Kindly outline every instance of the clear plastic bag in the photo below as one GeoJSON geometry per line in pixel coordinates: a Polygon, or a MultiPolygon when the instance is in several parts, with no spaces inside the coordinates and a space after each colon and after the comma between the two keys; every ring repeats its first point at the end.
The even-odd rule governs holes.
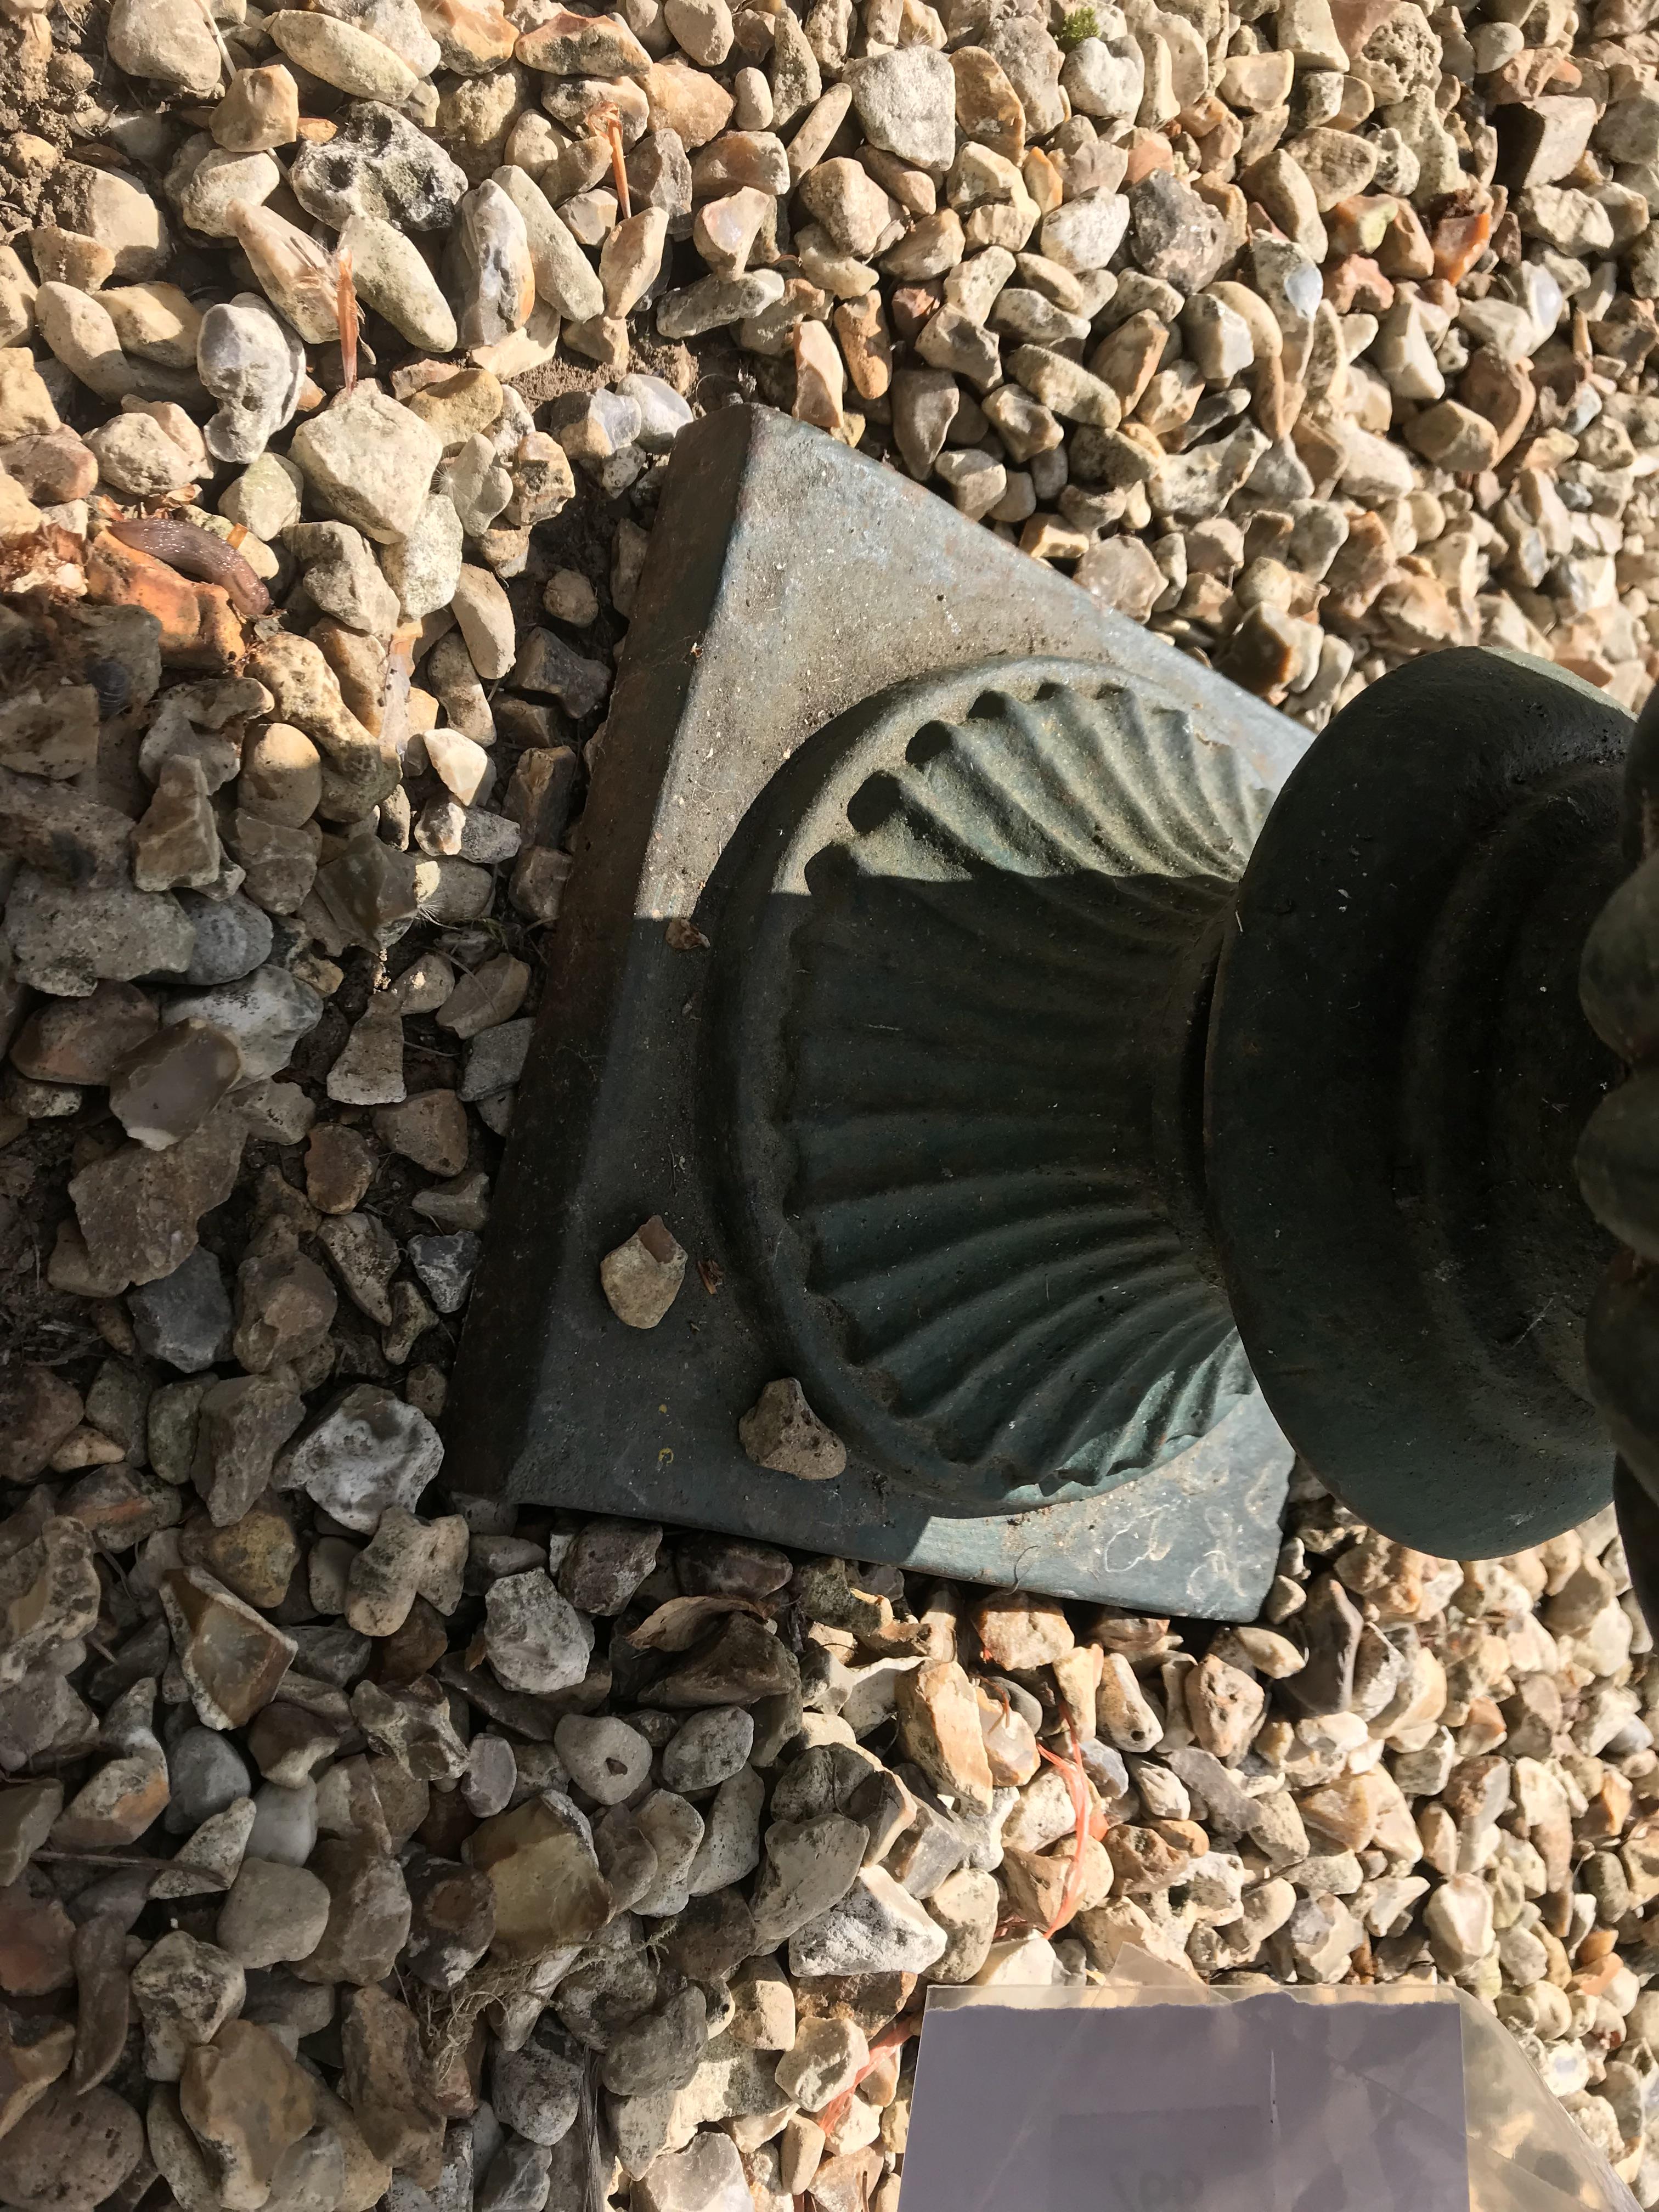
{"type": "Polygon", "coordinates": [[[934,1988],[925,2015],[904,2169],[903,2212],[1638,2212],[1634,2197],[1549,2094],[1501,2025],[1450,1985],[1206,1987],[1140,1951],[1127,1948],[1103,1986],[934,1988]]]}

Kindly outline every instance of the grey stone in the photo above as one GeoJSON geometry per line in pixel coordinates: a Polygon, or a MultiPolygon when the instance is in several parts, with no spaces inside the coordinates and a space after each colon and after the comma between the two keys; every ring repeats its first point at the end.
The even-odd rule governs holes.
{"type": "Polygon", "coordinates": [[[918,167],[942,170],[949,166],[956,152],[956,81],[947,57],[929,46],[916,44],[851,64],[847,72],[856,111],[870,143],[918,167]]]}
{"type": "Polygon", "coordinates": [[[170,1797],[163,1821],[169,1833],[184,1836],[250,1791],[250,1769],[234,1744],[222,1732],[198,1726],[187,1729],[167,1753],[167,1767],[170,1797]]]}
{"type": "Polygon", "coordinates": [[[420,519],[442,450],[441,439],[421,417],[372,386],[363,386],[333,406],[306,419],[292,440],[292,457],[305,474],[312,497],[325,511],[356,527],[379,544],[404,539],[420,519]]]}
{"type": "MultiPolygon", "coordinates": [[[[430,1987],[453,1990],[480,1960],[494,1937],[496,1921],[494,1888],[487,1875],[446,1860],[416,1856],[410,1866],[411,1917],[410,1971],[430,1987]]],[[[491,1809],[502,1810],[507,1792],[502,1792],[502,1802],[491,1809]]]]}
{"type": "Polygon", "coordinates": [[[774,1822],[764,1838],[765,1865],[755,1889],[753,1903],[758,1949],[769,1949],[826,1913],[845,1898],[857,1878],[867,1844],[867,1832],[861,1823],[834,1814],[799,1823],[774,1822]]]}
{"type": "Polygon", "coordinates": [[[497,2049],[491,2073],[491,2096],[495,2112],[504,2124],[532,2142],[550,2148],[559,2142],[573,2124],[579,2106],[582,2079],[582,2067],[566,2052],[543,2040],[532,2040],[517,2053],[497,2049]]]}
{"type": "Polygon", "coordinates": [[[1259,458],[1267,451],[1269,441],[1255,425],[1248,422],[1224,438],[1194,446],[1180,453],[1168,455],[1155,469],[1146,489],[1154,513],[1163,519],[1189,522],[1204,520],[1218,513],[1233,491],[1246,480],[1259,458]]]}
{"type": "Polygon", "coordinates": [[[274,541],[283,530],[300,518],[303,482],[297,469],[283,457],[266,453],[250,465],[220,497],[218,513],[268,542],[274,541]]]}
{"type": "Polygon", "coordinates": [[[1121,244],[1130,217],[1130,203],[1121,196],[1098,195],[1066,202],[1043,219],[1041,235],[1042,254],[1068,271],[1085,272],[1105,268],[1121,244]]]}
{"type": "Polygon", "coordinates": [[[711,275],[679,291],[665,294],[658,307],[658,325],[660,335],[668,340],[690,338],[758,314],[784,297],[784,280],[775,270],[762,269],[732,278],[711,275]]]}
{"type": "Polygon", "coordinates": [[[961,393],[954,377],[945,369],[902,370],[893,378],[892,403],[895,436],[907,466],[919,481],[927,479],[961,405],[961,393]]]}
{"type": "MultiPolygon", "coordinates": [[[[488,436],[481,432],[471,434],[439,470],[434,496],[441,496],[450,504],[465,532],[480,536],[507,507],[513,496],[513,479],[488,436]]],[[[453,720],[472,734],[488,738],[494,731],[472,731],[447,699],[453,720]]],[[[441,639],[430,659],[436,662],[449,645],[459,647],[459,640],[441,639]]],[[[416,524],[416,531],[434,526],[429,514],[416,524]]],[[[458,553],[455,573],[459,578],[460,562],[458,553]]]]}
{"type": "Polygon", "coordinates": [[[111,11],[107,33],[109,57],[128,75],[157,81],[168,90],[199,98],[217,95],[221,82],[221,64],[217,45],[206,20],[173,8],[165,0],[119,0],[111,11]]]}
{"type": "Polygon", "coordinates": [[[1318,265],[1291,240],[1263,232],[1252,241],[1251,259],[1256,291],[1265,299],[1283,328],[1289,331],[1305,326],[1316,312],[1322,289],[1318,265]]]}
{"type": "Polygon", "coordinates": [[[878,1866],[863,1869],[843,1901],[795,1933],[789,1942],[789,1970],[798,1977],[897,1972],[917,1972],[936,1962],[945,1948],[945,1932],[885,1869],[878,1866]]]}
{"type": "Polygon", "coordinates": [[[548,2147],[532,2143],[520,2136],[509,2135],[495,2153],[479,2184],[474,2201],[478,2212],[542,2212],[547,2203],[550,2186],[550,2166],[553,2151],[548,2147]]]}
{"type": "Polygon", "coordinates": [[[467,1774],[462,1788],[469,1809],[482,1820],[506,1809],[514,1796],[518,1778],[517,1759],[512,1745],[506,1738],[490,1734],[475,1735],[469,1745],[467,1774]]]}
{"type": "Polygon", "coordinates": [[[550,631],[536,628],[525,639],[509,679],[514,687],[556,697],[569,714],[579,718],[596,710],[610,690],[611,672],[605,665],[580,655],[550,631]]]}
{"type": "Polygon", "coordinates": [[[167,1002],[162,1016],[163,1026],[191,1019],[208,1023],[234,1036],[241,1054],[244,1075],[250,1078],[274,1076],[286,1066],[295,1048],[320,1019],[323,1003],[318,994],[280,966],[268,963],[238,979],[201,992],[180,993],[167,1002]]]}
{"type": "Polygon", "coordinates": [[[705,1833],[703,1819],[695,1808],[674,1792],[656,1789],[635,1810],[635,1821],[656,1854],[656,1874],[649,1887],[634,1900],[634,1909],[642,1916],[664,1917],[684,1911],[690,1896],[687,1876],[705,1833]]]}
{"type": "Polygon", "coordinates": [[[600,389],[591,392],[574,394],[555,403],[548,416],[548,429],[574,462],[594,468],[635,442],[641,423],[641,410],[633,399],[620,391],[600,389]]]}
{"type": "Polygon", "coordinates": [[[386,1508],[395,1504],[412,1511],[442,1459],[444,1447],[431,1424],[417,1408],[376,1385],[359,1384],[343,1394],[278,1465],[283,1486],[304,1488],[314,1501],[349,1528],[371,1534],[386,1508]]]}
{"type": "Polygon", "coordinates": [[[694,1715],[682,1725],[662,1753],[662,1777],[666,1786],[678,1791],[692,1793],[714,1789],[744,1767],[756,1735],[753,1716],[741,1707],[712,1708],[694,1715]]]}
{"type": "Polygon", "coordinates": [[[650,1774],[652,1749],[645,1737],[619,1717],[570,1715],[561,1719],[555,1730],[555,1747],[578,1788],[601,1805],[617,1804],[633,1796],[650,1774]]]}
{"type": "Polygon", "coordinates": [[[330,1915],[330,1893],[320,1878],[301,1867],[248,1856],[245,1858],[220,1912],[216,1934],[220,1945],[245,1968],[264,1967],[306,1958],[321,1940],[330,1915]]]}
{"type": "Polygon", "coordinates": [[[354,281],[361,299],[388,320],[411,343],[442,355],[454,349],[458,335],[454,314],[418,248],[402,229],[369,213],[353,214],[340,234],[340,246],[350,254],[354,281]]]}
{"type": "Polygon", "coordinates": [[[561,1595],[544,1571],[538,1570],[495,1580],[486,1592],[484,1644],[492,1667],[506,1686],[541,1696],[571,1686],[585,1675],[593,1641],[592,1624],[561,1595]]]}
{"type": "Polygon", "coordinates": [[[793,2045],[779,2061],[776,2072],[780,2087],[809,2112],[817,2112],[854,2086],[869,2056],[866,2035],[856,2021],[846,2019],[814,2017],[802,2022],[793,2045]]]}
{"type": "Polygon", "coordinates": [[[633,403],[641,416],[635,441],[650,453],[667,452],[680,432],[695,419],[691,404],[662,378],[635,372],[623,378],[617,387],[617,392],[633,403]]]}
{"type": "Polygon", "coordinates": [[[1121,34],[1085,38],[1068,53],[1060,72],[1060,83],[1070,99],[1074,112],[1115,122],[1133,122],[1141,102],[1145,76],[1145,61],[1133,36],[1121,34]]]}
{"type": "Polygon", "coordinates": [[[737,2147],[729,2136],[712,2130],[699,2132],[686,2148],[659,2157],[636,2182],[633,2193],[642,2212],[750,2212],[754,2202],[737,2147]]]}
{"type": "Polygon", "coordinates": [[[1315,1579],[1297,1624],[1308,1648],[1308,1664],[1284,1683],[1279,1693],[1306,1715],[1319,1715],[1347,1711],[1352,1703],[1355,1665],[1364,1622],[1358,1607],[1335,1576],[1323,1575],[1315,1579]]]}
{"type": "Polygon", "coordinates": [[[398,595],[390,587],[362,533],[344,523],[295,524],[286,535],[289,547],[303,567],[306,589],[322,611],[352,629],[374,636],[388,637],[398,620],[398,595]]]}
{"type": "Polygon", "coordinates": [[[1176,1775],[1194,1796],[1216,1835],[1226,1840],[1248,1832],[1258,1803],[1241,1788],[1233,1772],[1211,1753],[1193,1746],[1171,1747],[1161,1754],[1164,1764],[1176,1775]]]}
{"type": "Polygon", "coordinates": [[[193,986],[212,986],[239,981],[267,960],[272,942],[273,927],[270,917],[249,899],[238,893],[227,899],[216,899],[187,889],[174,895],[196,931],[191,958],[183,980],[193,986]]]}
{"type": "Polygon", "coordinates": [[[528,1018],[499,1024],[471,1041],[459,1095],[466,1103],[485,1099],[516,1083],[524,1067],[533,1025],[528,1018]]]}
{"type": "Polygon", "coordinates": [[[1001,1908],[1001,1894],[991,1873],[964,1867],[947,1877],[927,1901],[927,1911],[944,1932],[946,1943],[930,1969],[931,1978],[953,1985],[971,1980],[984,1964],[993,1942],[1001,1908]]]}
{"type": "Polygon", "coordinates": [[[790,1582],[793,1565],[786,1553],[736,1537],[693,1536],[678,1547],[677,1567],[680,1589],[687,1594],[740,1596],[758,1600],[772,1595],[790,1582]]]}
{"type": "Polygon", "coordinates": [[[538,294],[544,301],[573,320],[584,321],[604,313],[604,294],[600,282],[578,244],[535,181],[519,167],[509,166],[496,169],[492,181],[512,202],[524,222],[538,294]]]}
{"type": "Polygon", "coordinates": [[[1200,290],[1218,275],[1229,250],[1226,224],[1218,211],[1167,169],[1156,169],[1129,190],[1131,246],[1138,266],[1147,274],[1170,283],[1185,296],[1200,290]]]}
{"type": "Polygon", "coordinates": [[[4,928],[22,982],[56,997],[89,997],[100,980],[124,981],[159,973],[176,976],[187,967],[193,950],[194,929],[170,893],[68,886],[26,866],[17,871],[5,906],[4,928]]]}
{"type": "Polygon", "coordinates": [[[228,1355],[235,1319],[219,1261],[200,1245],[172,1273],[130,1291],[128,1304],[140,1350],[185,1374],[197,1374],[228,1355]]]}
{"type": "Polygon", "coordinates": [[[250,1854],[259,1858],[303,1868],[316,1845],[319,1832],[316,1784],[308,1781],[292,1787],[265,1782],[254,1798],[254,1820],[246,1846],[250,1854]]]}
{"type": "Polygon", "coordinates": [[[464,1304],[482,1249],[478,1237],[468,1230],[447,1235],[425,1235],[411,1237],[408,1248],[409,1259],[438,1313],[444,1315],[457,1313],[464,1304]]]}
{"type": "Polygon", "coordinates": [[[268,441],[293,418],[306,372],[306,348],[258,294],[245,293],[208,308],[198,334],[197,367],[201,383],[220,404],[203,431],[209,452],[220,460],[251,464],[263,454],[268,441]]]}
{"type": "Polygon", "coordinates": [[[560,1979],[551,2005],[569,2033],[588,2049],[603,2051],[623,2027],[652,2009],[659,2002],[662,1986],[655,1962],[644,1944],[640,1921],[626,1909],[618,1911],[585,1948],[577,1960],[560,1979]]]}
{"type": "Polygon", "coordinates": [[[1060,125],[1066,111],[1059,91],[1062,58],[1059,46],[1038,17],[1010,11],[996,20],[985,42],[1011,81],[1024,113],[1028,138],[1042,137],[1060,125]]]}
{"type": "Polygon", "coordinates": [[[765,1792],[763,1777],[751,1766],[746,1766],[719,1785],[711,1802],[705,1802],[703,1836],[684,1879],[689,1895],[698,1898],[746,1879],[758,1865],[761,1855],[760,1821],[765,1792]]]}
{"type": "Polygon", "coordinates": [[[578,1530],[558,1565],[556,1578],[563,1595],[583,1613],[606,1618],[620,1613],[656,1565],[662,1539],[661,1527],[648,1522],[593,1517],[578,1530]]]}
{"type": "Polygon", "coordinates": [[[678,2090],[691,2079],[708,2040],[707,2005],[702,1990],[694,1984],[667,2001],[659,2010],[638,2017],[612,2039],[599,2070],[604,2087],[617,2095],[639,2095],[663,2089],[678,2090]]]}
{"type": "MultiPolygon", "coordinates": [[[[924,1802],[918,1802],[914,1821],[889,1851],[884,1864],[908,1893],[919,1900],[929,1899],[950,1875],[961,1866],[966,1855],[966,1844],[954,1821],[924,1802]]],[[[1060,1832],[1070,1832],[1073,1824],[1068,1805],[1066,1826],[1060,1832]]]]}
{"type": "Polygon", "coordinates": [[[1108,431],[1116,428],[1122,409],[1115,388],[1069,358],[1045,348],[1027,344],[1016,349],[1007,364],[1012,375],[1042,405],[1064,420],[1097,427],[1108,431]]]}
{"type": "Polygon", "coordinates": [[[405,620],[418,620],[449,605],[459,580],[464,556],[464,525],[448,493],[440,490],[428,495],[406,538],[383,549],[380,562],[387,581],[397,594],[405,620]]]}
{"type": "Polygon", "coordinates": [[[162,1936],[139,1961],[131,1976],[131,1993],[144,2026],[144,2071],[151,2081],[179,2081],[191,2050],[211,2040],[220,2027],[240,2010],[246,1987],[244,1970],[222,1949],[177,1929],[162,1936]]]}
{"type": "Polygon", "coordinates": [[[303,142],[293,161],[289,179],[294,194],[306,210],[339,230],[357,215],[377,218],[400,230],[439,231],[447,228],[467,188],[466,173],[426,133],[402,115],[373,100],[349,103],[336,135],[325,143],[303,142]]]}

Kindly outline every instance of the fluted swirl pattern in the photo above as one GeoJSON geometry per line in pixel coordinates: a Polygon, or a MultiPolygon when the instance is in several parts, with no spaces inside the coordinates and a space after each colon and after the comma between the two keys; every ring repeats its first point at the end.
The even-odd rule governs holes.
{"type": "Polygon", "coordinates": [[[802,1377],[872,1456],[925,1473],[965,1510],[1087,1494],[1203,1435],[1251,1382],[1223,1296],[1200,1273],[1169,1201],[1191,1027],[1202,1018],[1206,956],[1269,799],[1235,749],[1200,740],[1185,714],[1103,684],[1094,693],[1048,686],[1030,698],[989,691],[959,723],[925,725],[893,761],[804,820],[793,858],[807,895],[787,929],[774,1100],[779,1228],[773,1272],[816,1373],[802,1377]]]}

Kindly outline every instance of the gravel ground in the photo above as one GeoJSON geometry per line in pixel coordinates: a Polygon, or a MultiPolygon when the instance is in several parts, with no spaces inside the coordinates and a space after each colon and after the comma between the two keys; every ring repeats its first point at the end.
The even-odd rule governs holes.
{"type": "MultiPolygon", "coordinates": [[[[0,3],[0,2200],[17,2212],[467,2212],[895,2211],[918,2012],[930,1981],[1085,1979],[1133,1942],[1208,1978],[1455,1979],[1495,2011],[1645,2206],[1658,2203],[1659,2005],[1644,1916],[1659,1893],[1659,1680],[1610,1519],[1504,1563],[1444,1564],[1384,1543],[1298,1475],[1282,1571],[1254,1628],[1144,1620],[631,1524],[502,1509],[446,1486],[437,1423],[585,784],[673,438],[698,410],[757,396],[930,483],[968,514],[1314,726],[1396,659],[1481,640],[1547,653],[1633,708],[1648,689],[1659,101],[1645,0],[1492,0],[1479,16],[1395,0],[1183,0],[1166,10],[892,0],[729,9],[726,0],[632,0],[614,17],[482,0],[347,0],[266,15],[238,1],[118,0],[106,17],[0,3]]],[[[669,1222],[605,1261],[618,1328],[659,1316],[686,1267],[669,1222]]],[[[818,1474],[839,1448],[799,1407],[756,1409],[754,1455],[818,1474]]]]}

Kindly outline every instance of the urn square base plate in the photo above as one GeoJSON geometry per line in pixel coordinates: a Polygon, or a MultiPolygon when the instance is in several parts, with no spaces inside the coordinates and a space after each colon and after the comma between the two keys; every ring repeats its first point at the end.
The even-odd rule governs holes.
{"type": "MultiPolygon", "coordinates": [[[[1306,732],[957,514],[925,489],[777,414],[732,408],[689,428],[676,446],[605,728],[591,752],[592,782],[565,906],[549,944],[549,973],[445,1421],[449,1476],[461,1488],[532,1502],[719,1529],[805,1549],[1146,1610],[1231,1620],[1253,1616],[1274,1570],[1291,1453],[1230,1339],[1217,1349],[1201,1426],[1186,1399],[1137,1434],[1136,1464],[1094,1470],[1087,1495],[1017,1496],[1018,1511],[985,1511],[983,1498],[920,1494],[854,1437],[841,1478],[811,1484],[751,1465],[738,1443],[738,1420],[770,1380],[803,1369],[763,1264],[771,1255],[732,1123],[745,1112],[712,1074],[709,1034],[754,924],[738,878],[787,844],[797,785],[896,687],[1020,669],[1027,693],[1048,669],[1100,678],[1182,725],[1187,746],[1267,802],[1308,746],[1306,732]],[[692,1259],[676,1303],[655,1329],[631,1330],[613,1316],[599,1289],[599,1261],[653,1213],[663,1217],[692,1259]]],[[[1067,1053],[1063,1020],[1042,1048],[1067,1053]]],[[[1011,1065],[1030,1046],[1011,1034],[1011,1065]]]]}

